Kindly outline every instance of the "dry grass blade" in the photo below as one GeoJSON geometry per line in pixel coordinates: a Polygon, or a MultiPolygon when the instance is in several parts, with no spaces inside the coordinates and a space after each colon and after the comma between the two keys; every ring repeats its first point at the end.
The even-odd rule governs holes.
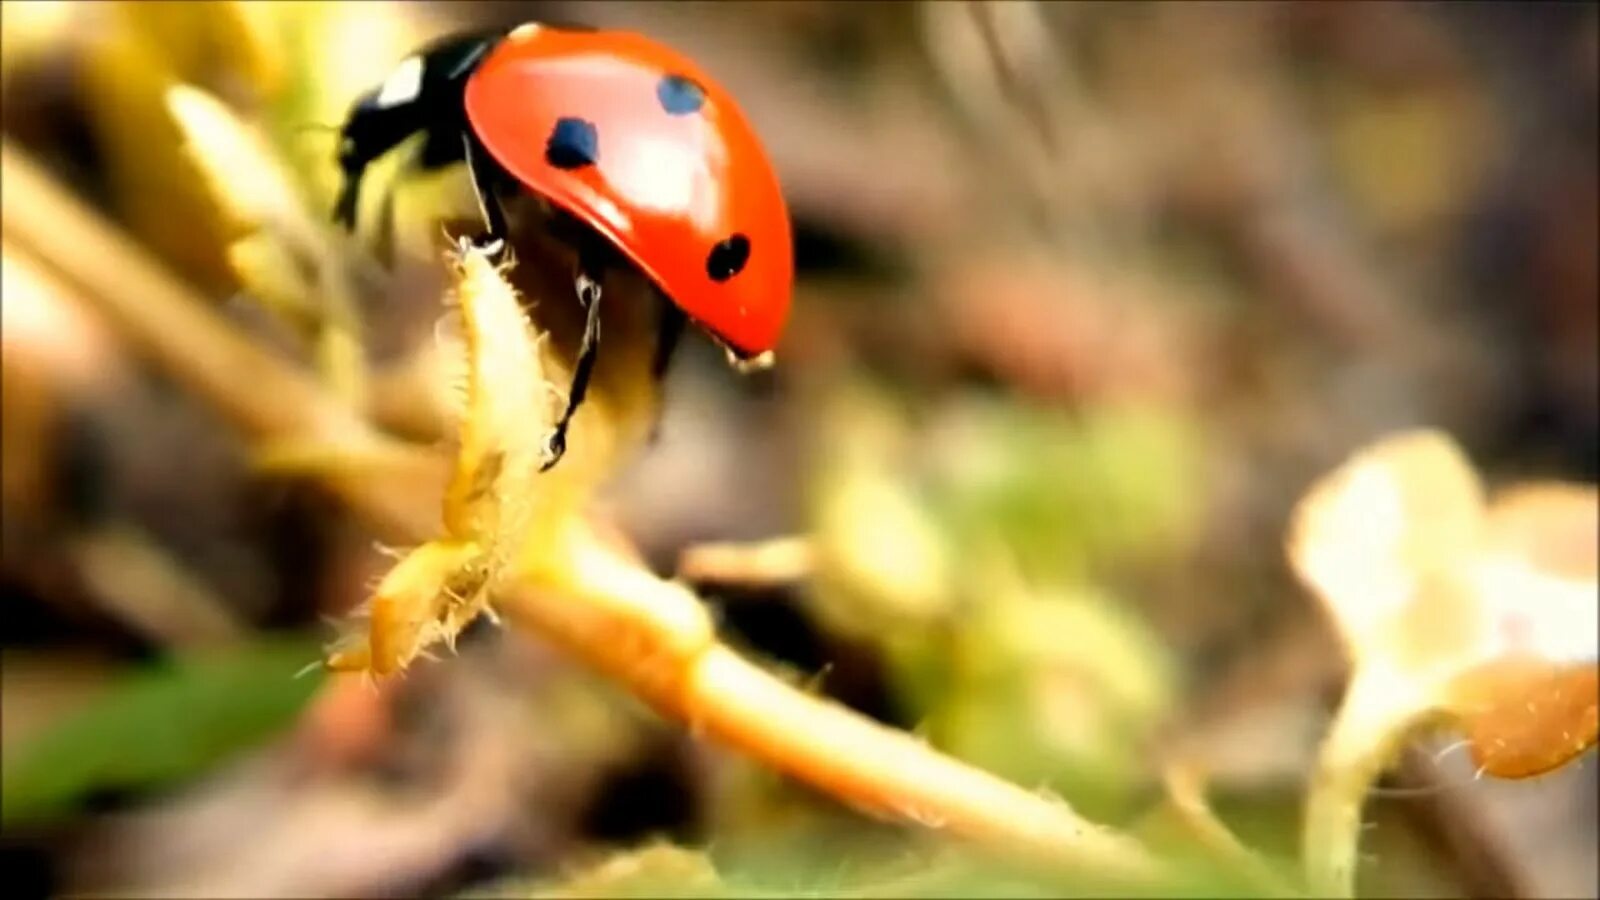
{"type": "MultiPolygon", "coordinates": [[[[211,191],[235,221],[282,243],[280,255],[309,260],[316,273],[315,306],[320,315],[314,340],[320,370],[338,394],[357,409],[364,408],[366,392],[366,360],[358,337],[360,326],[349,278],[334,250],[338,243],[333,233],[309,213],[299,187],[263,140],[216,98],[194,87],[179,84],[167,90],[167,106],[188,139],[190,153],[209,183],[211,191]]],[[[238,265],[251,260],[229,253],[240,277],[247,278],[256,271],[238,265]]],[[[270,296],[281,294],[269,285],[257,291],[270,296]]]]}
{"type": "Polygon", "coordinates": [[[1286,883],[1254,852],[1247,847],[1218,818],[1206,800],[1204,778],[1198,767],[1172,760],[1163,767],[1162,776],[1170,805],[1199,844],[1247,883],[1262,891],[1265,896],[1285,897],[1300,896],[1299,892],[1286,883]]]}
{"type": "MultiPolygon", "coordinates": [[[[176,380],[201,396],[253,438],[352,447],[416,459],[411,477],[444,478],[433,455],[383,437],[311,379],[228,325],[209,309],[210,305],[129,239],[55,183],[20,150],[0,142],[0,166],[6,186],[0,197],[7,242],[14,241],[75,288],[131,342],[176,380]]],[[[439,516],[433,493],[423,490],[391,491],[378,489],[360,473],[327,473],[326,481],[348,501],[389,532],[384,536],[408,539],[429,532],[439,516]]]]}
{"type": "Polygon", "coordinates": [[[752,543],[704,543],[688,547],[681,553],[677,568],[678,577],[692,583],[720,583],[755,587],[793,584],[810,577],[815,564],[812,544],[806,537],[793,536],[752,543]]]}

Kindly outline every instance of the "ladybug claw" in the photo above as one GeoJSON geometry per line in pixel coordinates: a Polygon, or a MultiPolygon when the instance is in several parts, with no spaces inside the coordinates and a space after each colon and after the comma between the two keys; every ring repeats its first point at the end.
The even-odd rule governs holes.
{"type": "Polygon", "coordinates": [[[354,231],[358,195],[356,182],[352,182],[343,188],[333,210],[332,217],[333,222],[346,232],[354,231]]]}
{"type": "Polygon", "coordinates": [[[565,427],[558,427],[551,435],[548,441],[546,451],[546,459],[540,468],[541,473],[547,471],[554,467],[564,455],[566,448],[565,427]]]}
{"type": "Polygon", "coordinates": [[[462,240],[465,247],[487,256],[491,262],[497,265],[505,263],[507,255],[507,243],[503,238],[495,237],[479,237],[462,240]]]}

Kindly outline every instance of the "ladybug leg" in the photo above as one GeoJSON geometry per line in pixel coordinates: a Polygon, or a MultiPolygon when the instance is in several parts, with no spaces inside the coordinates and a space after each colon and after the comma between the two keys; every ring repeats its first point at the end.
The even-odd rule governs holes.
{"type": "Polygon", "coordinates": [[[540,471],[549,470],[563,457],[566,447],[566,436],[572,417],[583,402],[597,357],[600,335],[600,311],[601,289],[599,281],[589,273],[601,271],[580,253],[580,267],[574,283],[580,300],[586,307],[586,318],[566,408],[550,437],[548,446],[549,456],[540,471]]]}
{"type": "MultiPolygon", "coordinates": [[[[461,137],[464,154],[475,192],[487,229],[487,234],[476,241],[477,246],[498,260],[505,254],[509,245],[507,238],[509,234],[506,218],[495,190],[496,175],[495,166],[484,149],[469,131],[463,131],[461,137]]],[[[598,298],[598,286],[595,292],[598,298]]]]}
{"type": "Polygon", "coordinates": [[[360,171],[366,167],[364,163],[354,172],[347,170],[344,175],[341,189],[332,214],[333,221],[346,232],[354,230],[356,210],[359,198],[360,183],[362,175],[360,171]]]}
{"type": "MultiPolygon", "coordinates": [[[[393,266],[396,251],[395,244],[397,221],[397,213],[396,208],[398,187],[390,183],[382,196],[377,215],[376,237],[377,241],[375,252],[377,258],[387,266],[393,266]]],[[[400,165],[398,170],[403,176],[424,167],[419,153],[414,151],[400,165]]]]}

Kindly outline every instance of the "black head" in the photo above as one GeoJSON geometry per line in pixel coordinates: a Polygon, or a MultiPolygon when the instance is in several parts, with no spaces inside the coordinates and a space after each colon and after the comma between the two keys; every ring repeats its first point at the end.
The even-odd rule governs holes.
{"type": "Polygon", "coordinates": [[[335,210],[335,218],[349,228],[353,222],[360,179],[365,167],[414,134],[427,134],[431,163],[460,161],[460,135],[465,125],[464,88],[472,72],[503,35],[502,33],[453,35],[434,41],[399,63],[381,85],[365,93],[354,102],[340,131],[337,158],[346,181],[335,210]]]}

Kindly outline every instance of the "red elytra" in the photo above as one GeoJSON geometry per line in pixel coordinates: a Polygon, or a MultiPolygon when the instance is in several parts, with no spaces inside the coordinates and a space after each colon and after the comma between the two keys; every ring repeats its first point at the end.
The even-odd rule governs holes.
{"type": "Polygon", "coordinates": [[[514,31],[492,49],[467,82],[464,107],[471,129],[500,166],[522,183],[604,235],[693,319],[744,355],[771,351],[779,339],[790,307],[793,270],[790,222],[777,177],[755,134],[731,97],[688,58],[648,38],[621,31],[578,32],[526,25],[514,31]],[[562,120],[580,120],[593,161],[565,167],[553,164],[546,152],[562,120]],[[664,78],[684,87],[693,110],[673,109],[661,93],[664,78]],[[712,259],[720,244],[737,271],[712,259]]]}

